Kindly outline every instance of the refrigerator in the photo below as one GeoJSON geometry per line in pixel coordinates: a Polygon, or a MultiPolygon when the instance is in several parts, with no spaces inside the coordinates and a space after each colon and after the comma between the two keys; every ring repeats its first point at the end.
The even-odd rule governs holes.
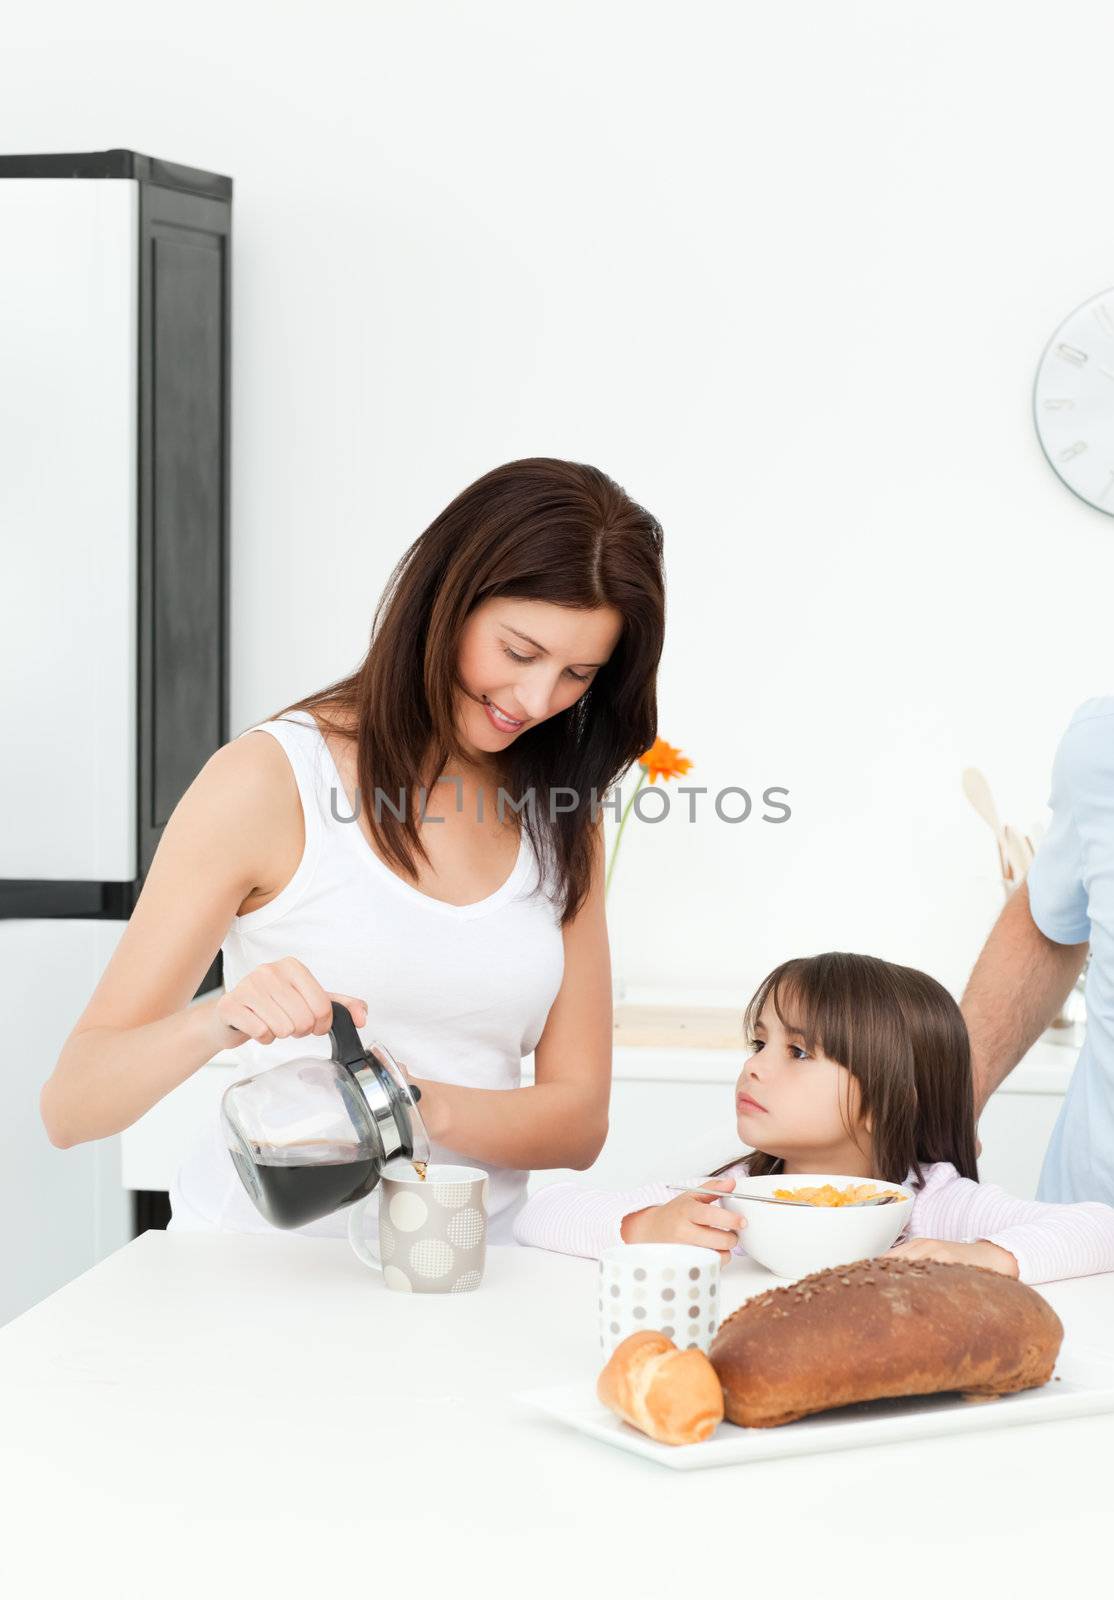
{"type": "Polygon", "coordinates": [[[167,819],[196,772],[228,736],[229,408],[231,179],[125,150],[0,157],[0,1049],[0,1324],[125,1244],[135,1230],[135,1200],[121,1184],[118,1136],[60,1151],[50,1145],[39,1115],[39,1092],[127,924],[167,819]]]}

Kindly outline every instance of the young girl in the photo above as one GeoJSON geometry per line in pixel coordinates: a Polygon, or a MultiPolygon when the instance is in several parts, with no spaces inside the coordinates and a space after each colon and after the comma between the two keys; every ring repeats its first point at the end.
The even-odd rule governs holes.
{"type": "MultiPolygon", "coordinates": [[[[738,1177],[826,1172],[906,1184],[915,1194],[909,1225],[890,1254],[983,1266],[1032,1283],[1114,1270],[1114,1209],[1100,1203],[1044,1204],[1017,1199],[977,1178],[970,1051],[966,1028],[956,1003],[939,983],[921,972],[864,955],[831,953],[788,961],[768,975],[746,1009],[744,1022],[751,1053],[736,1088],[737,1138],[753,1152],[720,1167],[704,1186],[728,1193],[738,1177]]],[[[724,1261],[741,1252],[745,1219],[706,1198],[672,1192],[660,1182],[623,1194],[559,1184],[537,1191],[515,1221],[517,1241],[574,1254],[594,1255],[619,1242],[689,1243],[716,1250],[724,1261]]]]}

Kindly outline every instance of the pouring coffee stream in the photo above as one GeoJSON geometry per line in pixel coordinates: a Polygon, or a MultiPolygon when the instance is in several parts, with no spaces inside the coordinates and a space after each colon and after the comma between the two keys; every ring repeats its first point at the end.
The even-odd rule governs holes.
{"type": "Polygon", "coordinates": [[[354,1203],[373,1191],[387,1162],[405,1157],[424,1181],[430,1157],[429,1139],[417,1108],[420,1095],[386,1047],[375,1042],[365,1050],[347,1007],[332,1003],[331,1058],[309,1057],[289,1061],[231,1085],[222,1098],[221,1115],[227,1146],[237,1172],[257,1210],[277,1228],[296,1228],[354,1203]]]}

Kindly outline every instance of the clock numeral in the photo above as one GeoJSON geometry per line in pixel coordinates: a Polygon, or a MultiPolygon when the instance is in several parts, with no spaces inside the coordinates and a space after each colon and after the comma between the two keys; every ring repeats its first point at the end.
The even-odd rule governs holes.
{"type": "Polygon", "coordinates": [[[1062,462],[1066,462],[1080,455],[1086,451],[1088,447],[1085,441],[1077,440],[1071,445],[1059,453],[1057,459],[1062,462]]]}
{"type": "Polygon", "coordinates": [[[1043,401],[1043,407],[1047,410],[1067,410],[1074,409],[1075,401],[1068,398],[1048,398],[1043,401]]]}
{"type": "Polygon", "coordinates": [[[1097,497],[1098,501],[1102,501],[1110,490],[1114,483],[1114,469],[1109,469],[1109,475],[1106,483],[1097,497]]]}
{"type": "Polygon", "coordinates": [[[1087,353],[1073,346],[1062,342],[1056,346],[1056,354],[1069,363],[1081,367],[1088,361],[1087,353]]]}
{"type": "Polygon", "coordinates": [[[1114,337],[1114,318],[1106,304],[1102,303],[1094,309],[1094,316],[1102,331],[1109,336],[1114,337]]]}

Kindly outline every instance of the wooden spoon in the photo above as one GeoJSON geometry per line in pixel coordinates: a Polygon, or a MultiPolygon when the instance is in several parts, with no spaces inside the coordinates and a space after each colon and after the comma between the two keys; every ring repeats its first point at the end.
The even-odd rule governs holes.
{"type": "Polygon", "coordinates": [[[979,769],[966,768],[962,780],[964,793],[976,811],[987,823],[994,834],[999,856],[1001,874],[1004,879],[1009,879],[1011,874],[1003,844],[1003,832],[993,797],[987,780],[979,769]]]}
{"type": "Polygon", "coordinates": [[[1020,882],[1026,875],[1031,857],[1021,836],[1012,826],[1007,824],[1003,830],[1003,835],[1006,853],[1015,880],[1020,882]]]}

